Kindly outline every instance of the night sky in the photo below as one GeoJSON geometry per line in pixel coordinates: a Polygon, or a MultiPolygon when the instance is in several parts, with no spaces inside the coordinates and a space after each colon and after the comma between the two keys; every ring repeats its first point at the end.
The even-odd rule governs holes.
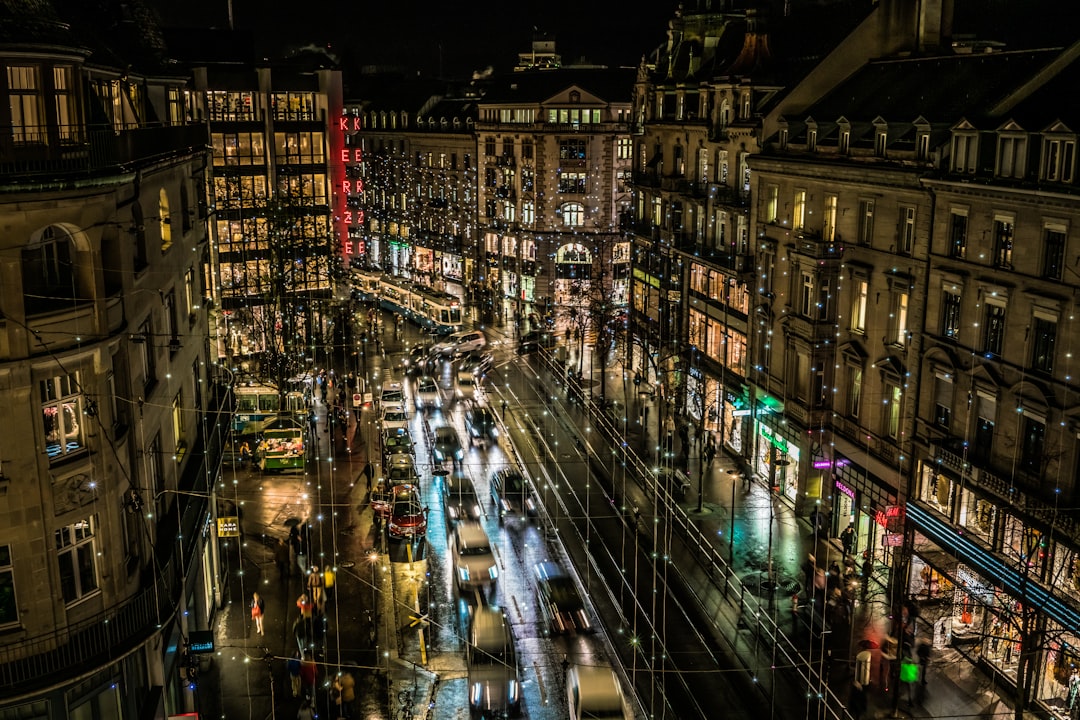
{"type": "MultiPolygon", "coordinates": [[[[626,0],[533,0],[415,1],[325,0],[321,3],[278,0],[233,0],[234,26],[252,32],[258,55],[275,55],[280,48],[305,44],[328,45],[349,65],[396,65],[434,75],[461,77],[492,64],[495,70],[507,70],[516,62],[517,52],[528,51],[534,29],[553,34],[565,63],[581,60],[606,65],[635,65],[664,41],[668,22],[673,16],[679,0],[633,3],[626,0]]],[[[165,25],[226,27],[228,0],[150,0],[164,17],[165,25]]]]}

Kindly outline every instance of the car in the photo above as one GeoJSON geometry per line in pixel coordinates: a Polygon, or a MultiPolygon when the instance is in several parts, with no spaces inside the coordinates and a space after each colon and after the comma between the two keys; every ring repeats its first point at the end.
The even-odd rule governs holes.
{"type": "Polygon", "coordinates": [[[416,471],[413,457],[408,454],[401,453],[388,456],[385,464],[385,478],[390,486],[405,484],[419,485],[419,478],[416,471]]]}
{"type": "Polygon", "coordinates": [[[387,528],[389,535],[394,538],[420,538],[426,534],[427,522],[427,512],[421,502],[418,488],[414,485],[406,484],[393,487],[392,492],[392,503],[387,528]]]}
{"type": "Polygon", "coordinates": [[[456,585],[460,593],[475,590],[483,591],[493,587],[497,580],[499,572],[489,538],[480,523],[472,521],[459,523],[452,531],[451,548],[454,561],[456,585]]]}
{"type": "Polygon", "coordinates": [[[487,340],[485,334],[478,330],[453,332],[442,342],[436,344],[432,349],[432,354],[441,357],[458,357],[474,350],[479,350],[487,345],[487,340]]]}
{"type": "Polygon", "coordinates": [[[465,416],[465,425],[471,445],[484,445],[497,442],[499,431],[494,413],[486,406],[476,406],[469,409],[465,416]]]}
{"type": "Polygon", "coordinates": [[[541,349],[549,349],[555,347],[556,343],[556,338],[554,334],[550,332],[541,330],[532,330],[522,335],[518,344],[518,354],[529,354],[541,349]]]}
{"type": "Polygon", "coordinates": [[[478,382],[472,371],[468,370],[459,370],[456,376],[454,395],[457,401],[471,401],[475,400],[479,392],[478,382]]]}
{"type": "Polygon", "coordinates": [[[508,518],[515,518],[525,519],[536,516],[538,508],[525,476],[520,471],[514,468],[504,468],[492,474],[490,485],[492,503],[498,511],[500,524],[508,518]]]}
{"type": "Polygon", "coordinates": [[[370,501],[371,506],[376,516],[382,519],[389,517],[393,498],[390,488],[384,479],[379,479],[375,485],[371,492],[370,501]]]}
{"type": "Polygon", "coordinates": [[[593,628],[589,620],[584,603],[572,577],[559,565],[552,561],[543,561],[535,565],[534,572],[536,580],[537,596],[540,612],[552,634],[564,634],[578,632],[591,632],[593,628]]]}
{"type": "Polygon", "coordinates": [[[477,496],[471,479],[461,473],[452,473],[440,479],[443,492],[447,526],[451,528],[460,522],[471,521],[479,521],[483,515],[480,501],[477,496]]]}
{"type": "Polygon", "coordinates": [[[411,346],[402,360],[402,367],[406,375],[418,375],[427,374],[430,370],[430,365],[431,347],[428,343],[420,342],[411,346]]]}
{"type": "Polygon", "coordinates": [[[611,665],[582,665],[574,664],[567,669],[566,684],[568,711],[570,720],[628,720],[633,717],[617,676],[611,665]]]}
{"type": "Polygon", "coordinates": [[[391,382],[383,386],[380,393],[379,402],[380,411],[385,405],[391,405],[395,403],[404,405],[404,392],[401,383],[395,382],[391,382]]]}
{"type": "Polygon", "coordinates": [[[441,407],[441,395],[436,381],[431,376],[424,376],[417,382],[416,403],[418,409],[433,408],[437,408],[441,407]]]}
{"type": "Polygon", "coordinates": [[[460,364],[460,368],[470,370],[476,375],[481,377],[486,376],[491,369],[494,363],[494,355],[490,352],[482,349],[480,350],[473,350],[464,355],[461,359],[460,364]]]}
{"type": "Polygon", "coordinates": [[[432,451],[435,461],[443,464],[448,458],[454,463],[461,461],[465,455],[456,431],[452,426],[443,425],[435,428],[434,433],[434,441],[432,451]]]}
{"type": "Polygon", "coordinates": [[[414,455],[415,451],[412,439],[408,431],[400,428],[396,428],[390,430],[384,431],[381,437],[382,441],[382,450],[384,459],[391,455],[403,453],[405,454],[414,455]]]}
{"type": "Polygon", "coordinates": [[[477,608],[471,620],[466,651],[469,705],[472,716],[487,718],[519,715],[521,711],[521,688],[515,644],[508,620],[499,608],[491,606],[482,606],[477,608]]]}
{"type": "Polygon", "coordinates": [[[380,427],[384,432],[389,430],[400,429],[408,430],[409,419],[406,410],[402,407],[394,405],[383,407],[380,418],[380,427]]]}

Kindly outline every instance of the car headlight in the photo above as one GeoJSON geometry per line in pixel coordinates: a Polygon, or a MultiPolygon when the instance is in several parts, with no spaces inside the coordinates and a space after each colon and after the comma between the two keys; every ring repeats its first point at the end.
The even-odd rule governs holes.
{"type": "Polygon", "coordinates": [[[517,680],[510,680],[508,688],[508,702],[512,705],[517,705],[519,701],[519,684],[517,680]]]}
{"type": "Polygon", "coordinates": [[[526,508],[530,511],[536,511],[536,505],[532,498],[528,498],[526,501],[526,508]]]}
{"type": "Polygon", "coordinates": [[[489,575],[490,579],[495,580],[497,579],[499,574],[497,566],[492,565],[489,569],[489,575]]]}
{"type": "Polygon", "coordinates": [[[458,566],[459,579],[463,582],[468,582],[470,579],[470,573],[468,567],[462,566],[458,566]]]}
{"type": "Polygon", "coordinates": [[[472,513],[473,517],[479,518],[481,514],[480,508],[481,507],[477,504],[472,507],[472,513]]]}

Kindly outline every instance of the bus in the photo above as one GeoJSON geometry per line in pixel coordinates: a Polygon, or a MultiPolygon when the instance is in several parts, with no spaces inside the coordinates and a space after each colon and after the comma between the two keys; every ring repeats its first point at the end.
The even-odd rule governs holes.
{"type": "Polygon", "coordinates": [[[438,334],[447,334],[462,329],[462,308],[460,299],[456,296],[384,274],[372,272],[358,272],[353,275],[355,296],[362,301],[376,303],[383,308],[399,314],[438,334]]]}
{"type": "Polygon", "coordinates": [[[280,407],[281,397],[279,391],[267,384],[255,381],[239,384],[234,387],[236,402],[236,411],[233,417],[233,431],[240,436],[251,435],[251,428],[272,420],[280,416],[302,418],[306,411],[303,393],[297,390],[286,391],[284,412],[280,407]]]}

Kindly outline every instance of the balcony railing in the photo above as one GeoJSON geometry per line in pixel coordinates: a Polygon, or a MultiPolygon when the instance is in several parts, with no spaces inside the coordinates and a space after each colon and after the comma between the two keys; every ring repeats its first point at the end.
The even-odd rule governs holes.
{"type": "Polygon", "coordinates": [[[65,174],[99,175],[124,171],[130,168],[165,158],[205,150],[208,145],[207,127],[201,123],[191,125],[157,126],[116,130],[111,127],[97,126],[77,133],[71,132],[66,138],[55,127],[41,128],[23,136],[37,141],[18,142],[15,136],[0,131],[0,175],[12,179],[29,176],[65,174]]]}

